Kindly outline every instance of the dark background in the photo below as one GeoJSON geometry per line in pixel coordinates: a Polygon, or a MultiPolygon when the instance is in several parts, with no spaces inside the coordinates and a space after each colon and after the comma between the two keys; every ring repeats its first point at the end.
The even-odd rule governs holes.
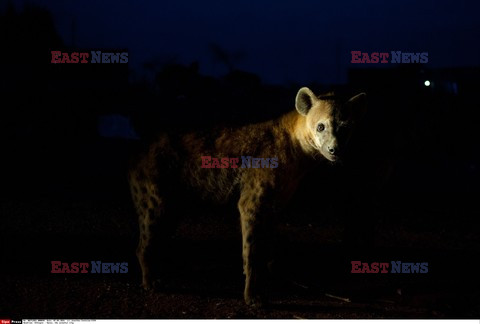
{"type": "Polygon", "coordinates": [[[477,138],[479,120],[478,85],[480,61],[478,3],[462,1],[384,3],[349,1],[326,3],[309,1],[219,2],[98,2],[17,1],[0,3],[1,160],[0,233],[2,264],[0,278],[0,317],[15,318],[478,318],[480,301],[478,273],[479,237],[478,227],[479,157],[477,138]],[[238,125],[273,118],[293,109],[295,92],[305,84],[318,93],[331,89],[368,93],[369,110],[354,139],[348,160],[327,175],[315,173],[305,180],[282,219],[277,265],[272,276],[270,308],[252,311],[243,305],[240,237],[236,210],[203,205],[190,211],[174,237],[167,290],[148,294],[139,289],[140,274],[134,253],[138,234],[125,176],[128,158],[151,134],[166,129],[206,128],[220,124],[238,125]],[[129,52],[129,64],[51,64],[50,50],[74,51],[97,49],[129,52]],[[71,262],[130,262],[128,275],[50,274],[52,260],[71,262]],[[387,262],[429,262],[429,274],[350,274],[352,260],[387,262]],[[350,64],[352,50],[387,52],[429,52],[428,64],[350,64]],[[348,298],[349,302],[329,296],[348,298]]]}

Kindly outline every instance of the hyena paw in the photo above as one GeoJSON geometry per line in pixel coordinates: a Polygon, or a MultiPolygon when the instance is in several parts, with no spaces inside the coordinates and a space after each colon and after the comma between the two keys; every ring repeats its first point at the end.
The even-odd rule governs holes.
{"type": "Polygon", "coordinates": [[[159,285],[159,284],[157,281],[157,280],[149,278],[143,278],[143,280],[141,286],[144,290],[148,291],[157,289],[159,285]]]}
{"type": "Polygon", "coordinates": [[[245,295],[245,297],[244,298],[247,305],[253,308],[261,308],[265,306],[266,304],[266,299],[261,296],[253,296],[245,295]]]}
{"type": "Polygon", "coordinates": [[[149,291],[153,290],[154,288],[153,282],[150,281],[146,282],[148,281],[143,281],[141,285],[140,285],[144,290],[149,291]]]}
{"type": "Polygon", "coordinates": [[[144,281],[141,285],[141,286],[145,291],[158,292],[162,291],[166,289],[165,284],[165,282],[159,279],[154,279],[156,280],[144,281]]]}

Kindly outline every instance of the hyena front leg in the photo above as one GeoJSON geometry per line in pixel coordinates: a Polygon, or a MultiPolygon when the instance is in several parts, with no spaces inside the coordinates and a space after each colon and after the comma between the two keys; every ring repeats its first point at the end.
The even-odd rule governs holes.
{"type": "Polygon", "coordinates": [[[262,203],[261,195],[258,190],[246,193],[242,193],[238,206],[240,214],[242,235],[243,257],[243,266],[245,278],[244,298],[247,305],[259,307],[264,303],[266,279],[268,251],[267,233],[269,228],[267,224],[270,215],[265,211],[269,210],[262,203]]]}

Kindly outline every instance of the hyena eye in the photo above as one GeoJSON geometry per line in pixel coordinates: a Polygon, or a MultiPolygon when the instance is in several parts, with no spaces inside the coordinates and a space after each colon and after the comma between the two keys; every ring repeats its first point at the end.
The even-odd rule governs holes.
{"type": "Polygon", "coordinates": [[[317,125],[317,130],[318,132],[322,132],[325,128],[325,125],[322,123],[321,123],[317,125]]]}

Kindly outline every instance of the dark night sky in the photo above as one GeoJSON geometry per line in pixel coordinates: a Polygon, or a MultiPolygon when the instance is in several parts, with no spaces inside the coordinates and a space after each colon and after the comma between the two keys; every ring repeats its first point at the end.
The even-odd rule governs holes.
{"type": "Polygon", "coordinates": [[[307,82],[315,81],[329,83],[345,82],[347,70],[350,66],[350,50],[373,51],[396,51],[429,52],[429,67],[480,66],[480,21],[478,17],[480,6],[479,1],[330,1],[306,0],[284,1],[199,1],[195,0],[145,1],[88,0],[78,1],[18,0],[13,2],[19,10],[26,3],[44,6],[52,12],[58,30],[67,45],[72,45],[72,21],[76,21],[75,47],[113,47],[129,49],[130,62],[138,77],[146,72],[141,66],[145,61],[157,59],[161,62],[174,57],[181,63],[189,63],[198,59],[202,73],[212,75],[222,75],[227,71],[222,64],[215,64],[208,43],[215,43],[228,51],[244,53],[235,61],[235,67],[258,74],[268,83],[307,82]]]}

